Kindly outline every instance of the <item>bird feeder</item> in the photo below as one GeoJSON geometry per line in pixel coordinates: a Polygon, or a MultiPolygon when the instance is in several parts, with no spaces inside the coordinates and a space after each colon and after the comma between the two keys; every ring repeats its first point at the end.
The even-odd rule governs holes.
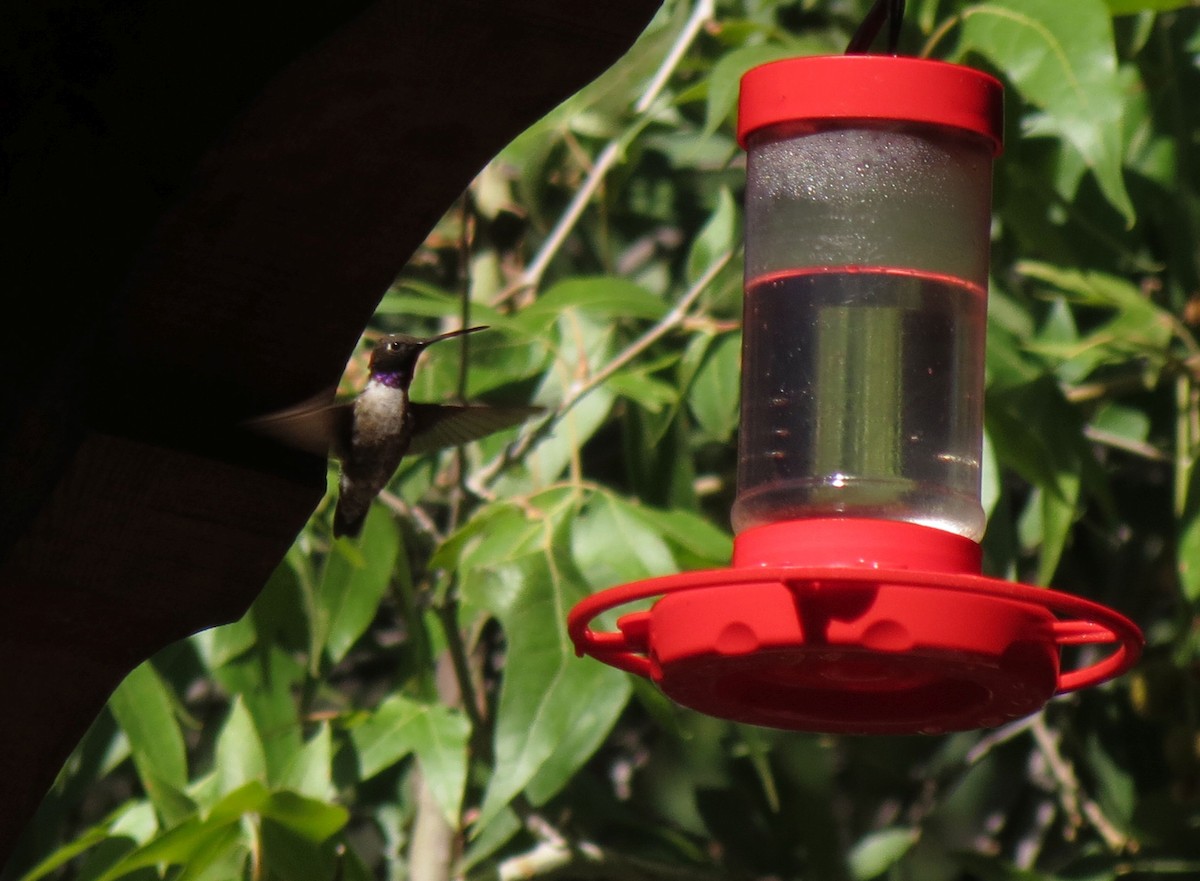
{"type": "Polygon", "coordinates": [[[679,574],[616,587],[585,599],[570,614],[568,629],[578,652],[651,679],[676,702],[714,716],[779,728],[846,733],[933,733],[994,726],[1036,711],[1052,696],[1101,682],[1126,670],[1140,654],[1142,635],[1128,619],[1090,600],[982,576],[980,544],[986,520],[980,500],[986,311],[992,161],[1002,147],[1002,88],[994,78],[964,66],[892,56],[852,55],[784,60],[752,69],[742,80],[737,137],[748,153],[741,417],[733,558],[730,568],[679,574]],[[626,612],[609,632],[591,626],[600,613],[655,596],[650,610],[626,612]],[[1065,670],[1064,647],[1091,646],[1086,667],[1065,670]]]}

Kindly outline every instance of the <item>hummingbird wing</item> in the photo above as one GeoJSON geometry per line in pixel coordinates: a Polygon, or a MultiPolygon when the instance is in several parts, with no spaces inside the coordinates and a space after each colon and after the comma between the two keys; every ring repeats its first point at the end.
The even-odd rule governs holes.
{"type": "Polygon", "coordinates": [[[444,405],[425,403],[410,403],[413,423],[413,432],[407,453],[412,454],[424,454],[446,447],[460,445],[483,437],[500,430],[514,426],[535,415],[544,412],[543,408],[530,406],[505,407],[444,405]]]}
{"type": "Polygon", "coordinates": [[[301,450],[323,457],[334,456],[341,459],[349,445],[350,433],[352,429],[352,402],[329,401],[330,393],[324,393],[317,398],[274,413],[246,421],[247,427],[262,435],[301,450]]]}

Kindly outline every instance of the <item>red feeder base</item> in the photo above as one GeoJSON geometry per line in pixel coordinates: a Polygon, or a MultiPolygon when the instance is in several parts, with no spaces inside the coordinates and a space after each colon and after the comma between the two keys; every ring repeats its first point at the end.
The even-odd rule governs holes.
{"type": "Polygon", "coordinates": [[[651,679],[676,702],[711,715],[764,726],[836,733],[887,734],[935,733],[994,726],[1036,711],[1053,695],[1096,684],[1126,671],[1139,657],[1143,637],[1135,625],[1108,608],[1074,596],[981,576],[979,546],[967,538],[905,522],[834,519],[789,521],[749,530],[736,537],[733,567],[658,578],[614,588],[581,601],[569,615],[569,632],[578,652],[651,679]],[[1115,650],[1089,667],[1065,673],[1060,670],[1060,646],[1115,643],[1115,650]],[[650,610],[622,615],[616,632],[593,632],[590,621],[608,609],[662,595],[650,610]]]}

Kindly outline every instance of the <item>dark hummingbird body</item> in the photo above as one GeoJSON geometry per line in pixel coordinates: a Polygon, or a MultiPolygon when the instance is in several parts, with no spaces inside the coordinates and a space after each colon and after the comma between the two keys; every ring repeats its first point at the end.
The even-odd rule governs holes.
{"type": "Polygon", "coordinates": [[[341,460],[339,497],[334,516],[334,537],[358,535],[374,499],[391,479],[406,454],[426,452],[471,441],[516,424],[539,412],[541,408],[444,405],[412,402],[408,394],[419,356],[431,343],[486,329],[479,326],[452,331],[425,339],[402,334],[385,335],[376,343],[370,358],[368,383],[352,402],[299,407],[253,421],[252,425],[263,433],[290,444],[323,455],[329,452],[341,460]]]}
{"type": "MultiPolygon", "coordinates": [[[[370,358],[368,383],[352,404],[348,441],[342,454],[338,501],[334,516],[333,529],[335,537],[358,534],[374,499],[390,480],[407,451],[416,432],[430,428],[419,415],[421,411],[410,403],[408,393],[420,354],[434,342],[485,329],[481,327],[472,327],[424,339],[402,334],[389,335],[377,341],[370,358]]],[[[435,414],[442,409],[433,404],[435,414]]]]}

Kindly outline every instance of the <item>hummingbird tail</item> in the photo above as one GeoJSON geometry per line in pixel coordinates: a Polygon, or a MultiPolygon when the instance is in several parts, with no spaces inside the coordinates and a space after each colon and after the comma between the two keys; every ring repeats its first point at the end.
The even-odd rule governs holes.
{"type": "Polygon", "coordinates": [[[358,513],[354,515],[348,515],[340,502],[335,510],[333,525],[333,534],[336,539],[344,536],[354,538],[360,534],[366,517],[366,512],[358,513]]]}

